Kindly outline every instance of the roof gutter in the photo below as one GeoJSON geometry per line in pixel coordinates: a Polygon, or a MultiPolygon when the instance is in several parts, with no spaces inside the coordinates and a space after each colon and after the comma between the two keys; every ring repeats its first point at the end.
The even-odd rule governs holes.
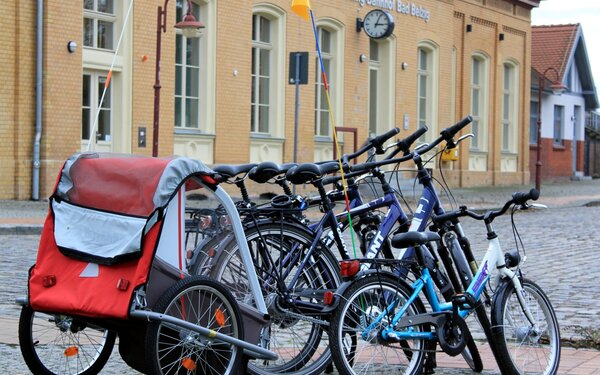
{"type": "Polygon", "coordinates": [[[35,135],[33,147],[33,160],[32,183],[32,200],[39,200],[40,150],[42,131],[42,102],[43,80],[42,72],[43,54],[43,0],[37,0],[37,42],[36,46],[37,50],[36,85],[36,116],[35,135]]]}

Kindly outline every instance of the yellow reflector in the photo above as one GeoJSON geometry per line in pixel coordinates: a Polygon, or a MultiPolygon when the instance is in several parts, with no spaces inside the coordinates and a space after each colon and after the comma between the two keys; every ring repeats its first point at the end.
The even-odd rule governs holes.
{"type": "Polygon", "coordinates": [[[65,349],[64,354],[66,357],[70,357],[74,356],[78,354],[78,348],[74,346],[72,346],[65,349]]]}
{"type": "Polygon", "coordinates": [[[196,364],[195,361],[188,357],[182,359],[182,365],[186,370],[194,372],[196,368],[196,364]]]}
{"type": "Polygon", "coordinates": [[[223,327],[225,324],[225,315],[221,309],[217,308],[215,312],[215,319],[219,327],[223,327]]]}

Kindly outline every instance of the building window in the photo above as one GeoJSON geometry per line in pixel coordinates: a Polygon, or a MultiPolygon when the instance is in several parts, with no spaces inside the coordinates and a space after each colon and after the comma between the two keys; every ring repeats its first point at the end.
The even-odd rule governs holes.
{"type": "Polygon", "coordinates": [[[563,146],[564,134],[564,106],[554,105],[554,114],[553,141],[554,145],[563,146]]]}
{"type": "Polygon", "coordinates": [[[487,112],[487,61],[482,55],[478,55],[472,57],[471,86],[471,114],[473,118],[471,130],[474,135],[471,141],[471,148],[474,150],[485,151],[486,147],[486,132],[487,128],[486,124],[487,112]]]}
{"type": "Polygon", "coordinates": [[[505,63],[503,66],[503,93],[502,116],[502,152],[516,152],[517,146],[517,138],[516,136],[518,132],[517,125],[517,113],[516,108],[518,105],[517,74],[517,70],[516,66],[510,63],[505,63]]]}
{"type": "Polygon", "coordinates": [[[436,58],[437,48],[432,44],[428,42],[421,42],[417,49],[417,127],[428,126],[432,131],[422,137],[423,140],[426,140],[436,133],[437,103],[437,84],[436,67],[437,63],[436,58]]]}
{"type": "Polygon", "coordinates": [[[83,75],[82,104],[82,127],[81,140],[89,140],[94,137],[96,142],[100,141],[111,142],[112,114],[112,105],[111,86],[109,85],[104,93],[107,77],[104,73],[92,73],[83,75]],[[98,122],[94,133],[94,122],[98,122]],[[102,99],[102,105],[99,104],[102,99]]]}
{"type": "Polygon", "coordinates": [[[378,114],[380,111],[378,103],[379,103],[379,93],[380,85],[379,81],[380,77],[380,70],[379,47],[378,43],[370,39],[369,66],[369,131],[370,135],[376,135],[378,132],[378,114]]]}
{"type": "MultiPolygon", "coordinates": [[[[180,30],[177,30],[176,38],[175,95],[175,127],[180,128],[200,129],[201,103],[201,88],[203,87],[201,79],[201,38],[188,38],[183,35],[180,30]]],[[[184,18],[184,0],[177,0],[175,21],[184,18]]],[[[197,20],[201,19],[200,14],[200,6],[192,1],[192,12],[197,20]]],[[[185,4],[185,10],[187,13],[187,4],[185,4]]]]}
{"type": "MultiPolygon", "coordinates": [[[[316,87],[315,92],[315,135],[328,137],[332,136],[330,120],[330,114],[325,86],[323,79],[319,58],[317,56],[315,68],[315,83],[316,87]]],[[[332,92],[335,81],[332,76],[332,67],[335,57],[332,44],[332,32],[322,27],[318,27],[318,37],[321,50],[323,67],[327,81],[330,97],[332,92]]]]}
{"type": "Polygon", "coordinates": [[[539,105],[539,101],[532,101],[534,100],[530,101],[530,134],[529,138],[530,144],[537,144],[537,134],[539,105]]]}
{"type": "Polygon", "coordinates": [[[273,47],[271,39],[271,21],[263,15],[253,15],[252,34],[252,81],[251,104],[251,132],[258,133],[269,133],[269,116],[271,101],[270,89],[271,85],[271,67],[272,51],[273,47]]]}
{"type": "Polygon", "coordinates": [[[114,27],[116,19],[113,3],[113,0],[83,0],[83,42],[84,46],[93,48],[113,50],[114,27]]]}

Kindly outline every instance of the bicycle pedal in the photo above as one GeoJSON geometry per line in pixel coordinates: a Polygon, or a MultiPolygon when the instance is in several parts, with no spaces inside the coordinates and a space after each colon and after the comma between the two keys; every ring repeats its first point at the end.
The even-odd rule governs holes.
{"type": "Polygon", "coordinates": [[[474,297],[474,296],[469,293],[460,293],[462,294],[457,294],[452,297],[452,304],[458,307],[463,310],[470,309],[474,309],[477,305],[477,301],[474,297]]]}

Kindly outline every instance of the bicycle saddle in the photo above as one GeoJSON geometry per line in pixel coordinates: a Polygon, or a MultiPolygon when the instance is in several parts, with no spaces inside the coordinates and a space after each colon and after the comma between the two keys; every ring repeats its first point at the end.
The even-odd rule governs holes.
{"type": "Polygon", "coordinates": [[[254,168],[258,164],[254,163],[249,164],[231,165],[219,165],[212,168],[215,172],[221,175],[225,179],[229,179],[243,173],[247,173],[254,168]]]}
{"type": "Polygon", "coordinates": [[[248,177],[254,181],[258,183],[265,183],[271,179],[280,175],[287,173],[287,171],[296,166],[297,166],[297,163],[288,163],[279,165],[273,162],[267,161],[259,164],[249,172],[248,177]]]}
{"type": "Polygon", "coordinates": [[[300,184],[307,183],[323,176],[324,175],[332,173],[339,170],[339,166],[338,162],[329,162],[322,164],[308,163],[304,163],[299,165],[294,168],[290,169],[286,174],[286,179],[294,184],[300,184]]]}
{"type": "Polygon", "coordinates": [[[441,239],[438,233],[432,232],[424,232],[410,231],[408,232],[394,235],[391,241],[392,246],[396,248],[401,248],[414,247],[422,245],[432,241],[437,241],[441,239]]]}

